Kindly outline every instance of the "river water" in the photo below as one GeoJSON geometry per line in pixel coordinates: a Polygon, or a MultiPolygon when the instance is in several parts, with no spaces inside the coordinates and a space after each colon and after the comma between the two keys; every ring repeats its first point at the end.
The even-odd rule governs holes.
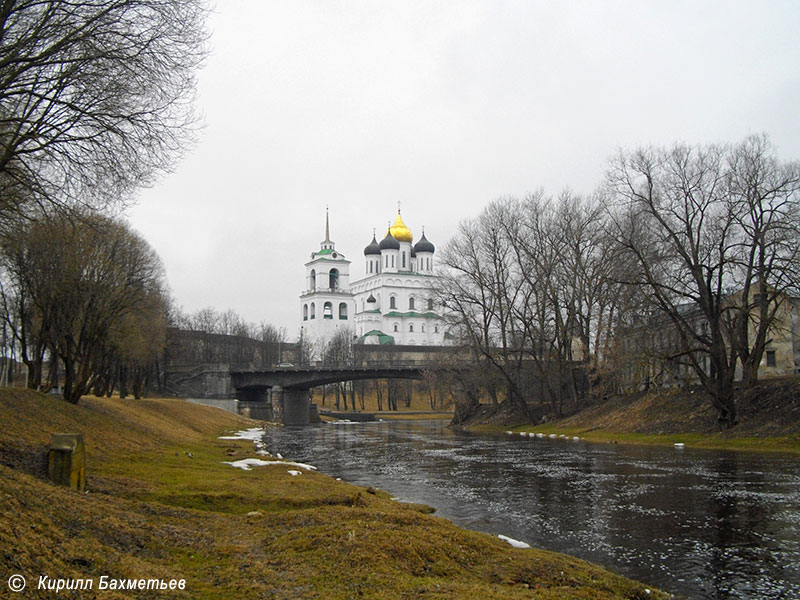
{"type": "Polygon", "coordinates": [[[800,598],[800,461],[793,456],[590,443],[570,440],[499,435],[481,435],[452,432],[444,422],[395,422],[336,424],[270,430],[265,439],[270,450],[291,459],[314,464],[323,472],[356,484],[383,488],[399,499],[433,505],[439,515],[470,529],[509,536],[538,547],[574,555],[686,598],[729,599],[738,598],[757,599],[800,598]]]}

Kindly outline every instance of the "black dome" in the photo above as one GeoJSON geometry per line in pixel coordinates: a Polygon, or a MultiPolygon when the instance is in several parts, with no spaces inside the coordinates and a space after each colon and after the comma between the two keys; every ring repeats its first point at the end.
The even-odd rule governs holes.
{"type": "Polygon", "coordinates": [[[434,245],[426,238],[424,232],[423,233],[421,239],[415,244],[413,248],[416,253],[424,252],[428,252],[433,253],[435,249],[434,245]]]}
{"type": "Polygon", "coordinates": [[[379,246],[380,250],[399,250],[400,246],[399,242],[391,235],[388,231],[386,237],[380,242],[379,246]]]}
{"type": "Polygon", "coordinates": [[[370,295],[367,300],[367,303],[375,303],[376,301],[375,297],[371,294],[370,295]]]}
{"type": "Polygon", "coordinates": [[[364,256],[373,255],[379,255],[381,249],[374,235],[373,234],[373,238],[370,244],[364,248],[364,256]]]}

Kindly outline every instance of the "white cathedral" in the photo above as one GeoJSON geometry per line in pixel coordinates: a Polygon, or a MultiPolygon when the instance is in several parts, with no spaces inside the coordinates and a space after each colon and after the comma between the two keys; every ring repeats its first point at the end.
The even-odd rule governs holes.
{"type": "Polygon", "coordinates": [[[301,330],[304,338],[314,342],[330,339],[338,329],[349,328],[358,343],[404,345],[445,345],[445,323],[437,311],[432,292],[436,277],[434,273],[434,245],[423,235],[413,246],[413,234],[402,220],[399,208],[397,218],[380,242],[374,237],[364,250],[366,277],[351,283],[349,273],[350,261],[335,249],[335,244],[330,240],[329,221],[326,211],[325,238],[321,243],[319,251],[312,252],[310,261],[306,262],[306,287],[300,297],[302,320],[301,330]]]}

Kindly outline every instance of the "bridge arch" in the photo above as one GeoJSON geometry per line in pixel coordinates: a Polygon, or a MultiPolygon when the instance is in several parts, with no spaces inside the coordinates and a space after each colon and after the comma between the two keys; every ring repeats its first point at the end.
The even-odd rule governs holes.
{"type": "Polygon", "coordinates": [[[254,410],[259,414],[269,414],[271,419],[280,420],[286,425],[305,425],[310,423],[310,403],[309,392],[312,388],[328,384],[346,381],[372,379],[422,379],[426,366],[417,365],[413,366],[368,366],[332,367],[291,367],[254,370],[230,370],[232,383],[241,406],[244,401],[252,415],[254,410]]]}

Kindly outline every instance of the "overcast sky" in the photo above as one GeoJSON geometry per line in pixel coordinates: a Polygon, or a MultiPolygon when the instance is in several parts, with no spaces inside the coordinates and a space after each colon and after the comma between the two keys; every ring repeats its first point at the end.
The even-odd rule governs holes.
{"type": "Polygon", "coordinates": [[[783,159],[800,159],[800,2],[662,1],[656,2],[412,1],[377,2],[219,0],[210,24],[212,53],[199,78],[198,104],[206,122],[198,141],[168,177],[141,193],[128,218],[162,257],[176,304],[188,312],[209,306],[220,310],[233,309],[250,322],[266,321],[285,328],[291,341],[298,336],[305,263],[324,237],[325,206],[330,206],[331,238],[351,262],[351,280],[363,277],[363,250],[377,227],[380,240],[400,201],[403,217],[417,240],[422,228],[437,247],[446,242],[460,220],[476,215],[490,200],[542,188],[554,194],[566,187],[588,194],[601,182],[607,160],[618,149],[651,144],[737,142],[750,133],[767,133],[783,159]]]}

